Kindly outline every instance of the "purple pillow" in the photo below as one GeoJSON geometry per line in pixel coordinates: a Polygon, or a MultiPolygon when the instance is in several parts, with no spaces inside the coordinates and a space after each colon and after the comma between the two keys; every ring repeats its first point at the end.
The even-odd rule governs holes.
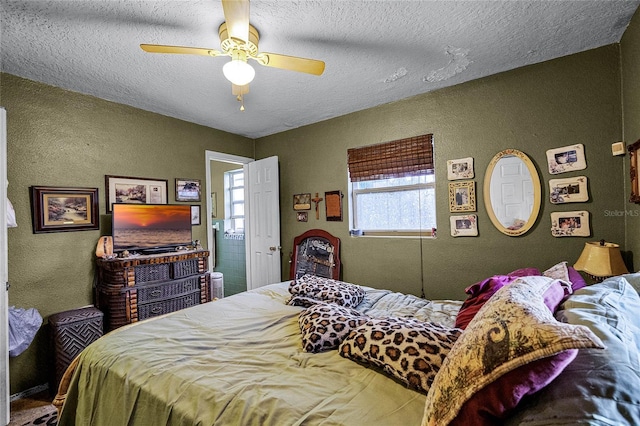
{"type": "Polygon", "coordinates": [[[459,413],[449,426],[457,425],[462,426],[470,425],[483,426],[489,426],[501,424],[501,420],[508,416],[511,412],[525,396],[534,394],[552,382],[577,356],[578,349],[570,349],[549,357],[543,358],[521,366],[507,373],[474,394],[468,401],[464,403],[459,413]]]}
{"type": "Polygon", "coordinates": [[[587,286],[586,282],[583,278],[579,272],[572,267],[571,266],[567,266],[568,273],[569,279],[571,283],[573,292],[574,292],[579,289],[587,286]]]}

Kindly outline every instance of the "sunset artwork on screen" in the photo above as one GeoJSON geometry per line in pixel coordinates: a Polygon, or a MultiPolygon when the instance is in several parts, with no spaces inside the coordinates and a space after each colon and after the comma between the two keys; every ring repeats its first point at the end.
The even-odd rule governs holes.
{"type": "Polygon", "coordinates": [[[117,204],[113,205],[113,239],[114,251],[130,250],[128,251],[162,248],[169,248],[189,244],[192,238],[191,225],[191,210],[190,205],[175,205],[165,204],[161,205],[143,204],[117,204]]]}

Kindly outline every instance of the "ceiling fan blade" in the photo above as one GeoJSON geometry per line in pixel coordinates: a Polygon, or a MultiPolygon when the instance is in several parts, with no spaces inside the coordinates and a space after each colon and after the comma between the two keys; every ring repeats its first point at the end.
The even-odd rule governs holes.
{"type": "Polygon", "coordinates": [[[266,66],[306,73],[316,75],[320,75],[324,72],[325,64],[323,61],[271,53],[265,53],[263,52],[258,55],[257,59],[259,63],[266,66]]]}
{"type": "Polygon", "coordinates": [[[235,38],[247,42],[249,38],[249,0],[222,0],[222,5],[229,35],[230,38],[235,38]]]}
{"type": "Polygon", "coordinates": [[[187,54],[209,56],[218,56],[225,54],[214,49],[202,48],[191,47],[175,46],[161,45],[149,44],[140,44],[140,47],[145,51],[151,53],[160,53],[183,54],[187,54]]]}

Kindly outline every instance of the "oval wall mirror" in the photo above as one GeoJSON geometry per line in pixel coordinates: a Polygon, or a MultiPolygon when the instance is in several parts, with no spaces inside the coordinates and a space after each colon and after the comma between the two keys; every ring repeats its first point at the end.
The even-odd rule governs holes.
{"type": "Polygon", "coordinates": [[[541,201],[541,186],[539,176],[530,158],[520,150],[508,149],[500,152],[493,157],[486,170],[484,184],[484,200],[486,209],[492,222],[497,229],[508,236],[517,236],[525,234],[533,225],[538,217],[541,201]]]}

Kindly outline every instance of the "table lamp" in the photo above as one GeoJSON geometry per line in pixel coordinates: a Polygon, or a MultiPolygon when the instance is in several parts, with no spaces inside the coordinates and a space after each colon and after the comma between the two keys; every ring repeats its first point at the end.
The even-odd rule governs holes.
{"type": "Polygon", "coordinates": [[[609,277],[628,273],[628,270],[624,262],[618,245],[613,243],[608,243],[603,240],[599,242],[587,242],[579,258],[574,265],[574,268],[579,271],[584,271],[593,281],[600,282],[609,277]]]}

